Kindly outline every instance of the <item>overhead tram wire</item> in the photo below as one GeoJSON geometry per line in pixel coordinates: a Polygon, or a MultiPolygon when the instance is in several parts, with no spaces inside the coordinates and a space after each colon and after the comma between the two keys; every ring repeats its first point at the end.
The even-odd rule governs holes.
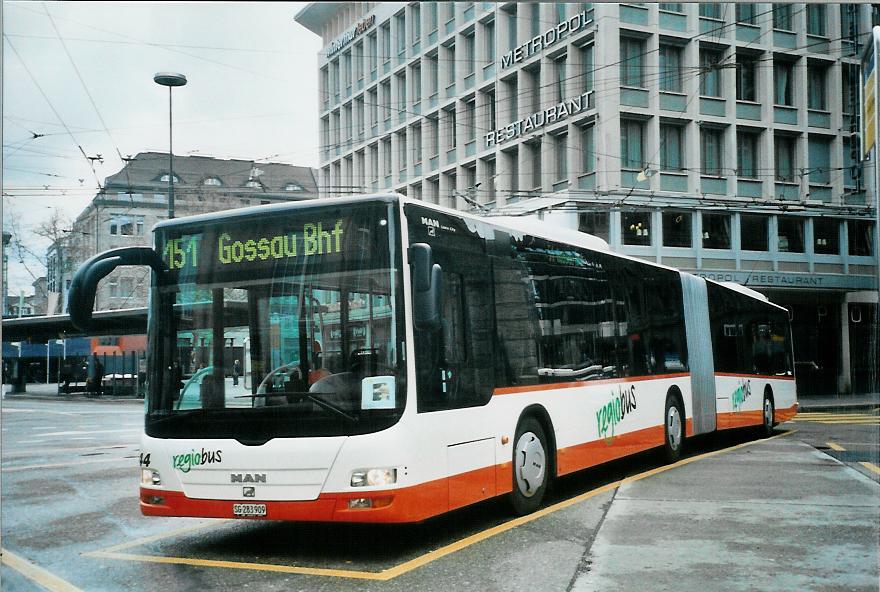
{"type": "Polygon", "coordinates": [[[98,187],[101,187],[101,182],[95,170],[93,162],[90,161],[88,156],[70,129],[64,121],[51,101],[19,53],[10,39],[4,34],[3,36],[6,41],[43,97],[76,146],[78,147],[83,157],[88,163],[97,183],[98,187]]]}
{"type": "MultiPolygon", "coordinates": [[[[81,84],[103,128],[110,140],[118,156],[123,163],[125,162],[121,152],[102,115],[69,50],[45,2],[43,2],[43,8],[57,36],[58,40],[61,44],[75,73],[81,84]]],[[[123,166],[123,170],[125,170],[129,187],[131,187],[131,182],[129,174],[128,167],[123,166]]]]}

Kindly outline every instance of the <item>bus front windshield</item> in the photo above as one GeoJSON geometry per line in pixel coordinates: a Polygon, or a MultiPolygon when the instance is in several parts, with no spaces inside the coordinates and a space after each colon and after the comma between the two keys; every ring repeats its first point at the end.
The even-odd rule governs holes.
{"type": "Polygon", "coordinates": [[[399,349],[402,345],[399,254],[395,249],[398,233],[394,209],[387,202],[345,207],[307,207],[269,217],[219,220],[196,227],[170,226],[157,230],[157,244],[170,270],[170,279],[154,289],[149,330],[152,357],[146,427],[148,435],[167,438],[232,438],[255,445],[277,437],[352,435],[384,429],[398,420],[405,404],[404,363],[399,349]]]}

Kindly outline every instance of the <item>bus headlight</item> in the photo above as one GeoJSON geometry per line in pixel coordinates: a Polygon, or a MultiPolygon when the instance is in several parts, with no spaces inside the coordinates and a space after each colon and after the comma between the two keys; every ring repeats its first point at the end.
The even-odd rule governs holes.
{"type": "Polygon", "coordinates": [[[157,470],[151,469],[142,469],[141,481],[141,485],[148,486],[157,486],[161,485],[161,479],[160,474],[157,470]]]}
{"type": "Polygon", "coordinates": [[[351,478],[351,486],[356,487],[371,486],[388,485],[396,483],[397,473],[397,469],[393,468],[375,468],[371,469],[361,469],[353,472],[351,478]]]}

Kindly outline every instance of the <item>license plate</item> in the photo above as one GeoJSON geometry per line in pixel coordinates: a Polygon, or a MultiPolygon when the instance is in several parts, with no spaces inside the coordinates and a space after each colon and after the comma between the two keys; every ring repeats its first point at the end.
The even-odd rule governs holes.
{"type": "Polygon", "coordinates": [[[233,504],[233,515],[243,517],[266,516],[267,511],[266,504],[233,504]]]}

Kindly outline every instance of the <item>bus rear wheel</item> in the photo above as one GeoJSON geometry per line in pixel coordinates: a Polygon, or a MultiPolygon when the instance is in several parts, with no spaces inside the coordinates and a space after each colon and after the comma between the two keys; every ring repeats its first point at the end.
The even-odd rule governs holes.
{"type": "Polygon", "coordinates": [[[773,434],[774,418],[774,404],[772,398],[769,394],[765,392],[763,404],[763,420],[761,430],[762,437],[769,437],[773,434]]]}
{"type": "Polygon", "coordinates": [[[684,438],[684,415],[677,398],[670,394],[666,400],[664,418],[664,455],[667,462],[672,463],[678,461],[682,453],[684,438]]]}
{"type": "Polygon", "coordinates": [[[524,515],[533,512],[540,506],[547,488],[548,480],[548,452],[547,439],[542,426],[534,417],[527,417],[519,423],[514,440],[513,461],[513,488],[509,498],[515,514],[524,515]]]}

